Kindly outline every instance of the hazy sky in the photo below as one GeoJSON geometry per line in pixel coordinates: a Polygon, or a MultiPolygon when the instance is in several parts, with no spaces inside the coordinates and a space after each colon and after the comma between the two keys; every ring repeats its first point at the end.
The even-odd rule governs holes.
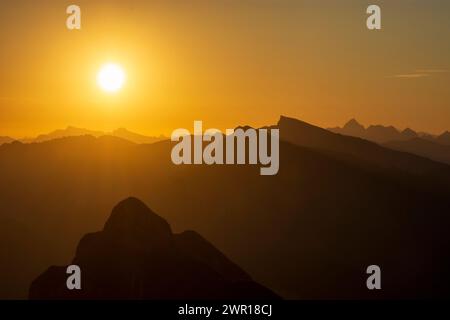
{"type": "Polygon", "coordinates": [[[393,1],[335,0],[227,0],[127,1],[95,0],[83,1],[17,0],[0,1],[0,135],[22,136],[33,135],[69,125],[104,130],[123,127],[146,134],[170,133],[180,127],[192,128],[193,120],[203,120],[205,127],[230,128],[240,124],[262,125],[275,123],[280,114],[296,117],[321,126],[341,125],[354,116],[364,124],[389,124],[437,133],[450,129],[450,0],[397,0],[393,1]],[[101,65],[109,61],[120,63],[126,69],[127,81],[122,91],[113,95],[102,92],[96,84],[96,75],[101,65]],[[366,27],[366,9],[369,4],[379,4],[382,9],[382,31],[369,31],[366,27]],[[77,3],[82,9],[82,31],[66,30],[66,6],[77,3]]]}

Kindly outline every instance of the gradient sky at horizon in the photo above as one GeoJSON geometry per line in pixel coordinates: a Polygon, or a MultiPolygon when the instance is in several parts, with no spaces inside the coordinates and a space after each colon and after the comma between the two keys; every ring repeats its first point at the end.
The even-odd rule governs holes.
{"type": "Polygon", "coordinates": [[[17,0],[0,2],[0,135],[19,137],[34,135],[70,125],[105,131],[123,127],[145,134],[170,134],[175,128],[184,127],[192,130],[193,120],[203,120],[205,127],[230,128],[243,124],[258,126],[275,123],[280,114],[295,117],[325,127],[340,125],[354,117],[364,124],[382,124],[436,133],[450,129],[450,0],[427,0],[367,1],[361,0],[191,0],[142,1],[94,0],[59,1],[55,0],[17,0]],[[120,93],[113,95],[104,94],[95,83],[96,74],[101,65],[109,61],[115,61],[123,65],[127,73],[127,84],[120,93]],[[82,8],[82,31],[68,31],[65,26],[66,6],[77,3],[82,8]],[[381,5],[383,31],[367,31],[365,10],[369,4],[381,5]]]}

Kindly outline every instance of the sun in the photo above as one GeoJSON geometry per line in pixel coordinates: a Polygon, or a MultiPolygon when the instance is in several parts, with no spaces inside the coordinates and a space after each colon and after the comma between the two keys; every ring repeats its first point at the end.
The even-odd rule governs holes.
{"type": "Polygon", "coordinates": [[[125,82],[125,78],[126,78],[124,69],[118,64],[113,63],[109,63],[102,66],[97,76],[97,83],[104,91],[112,93],[119,91],[123,86],[125,82]]]}

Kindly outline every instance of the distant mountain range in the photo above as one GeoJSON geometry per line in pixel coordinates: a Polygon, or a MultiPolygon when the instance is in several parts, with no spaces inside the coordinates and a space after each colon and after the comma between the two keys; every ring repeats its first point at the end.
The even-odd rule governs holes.
{"type": "Polygon", "coordinates": [[[105,132],[86,129],[69,126],[64,129],[59,129],[46,134],[42,134],[38,136],[33,138],[15,139],[8,137],[0,137],[0,145],[6,143],[12,142],[16,140],[25,143],[39,143],[52,140],[57,139],[68,137],[83,136],[87,135],[95,137],[108,136],[112,136],[117,137],[139,144],[147,144],[156,142],[165,139],[165,136],[154,137],[146,136],[135,133],[128,130],[124,128],[120,128],[115,130],[111,132],[105,132]]]}
{"type": "Polygon", "coordinates": [[[423,132],[417,132],[409,128],[407,128],[401,131],[392,126],[372,125],[366,128],[355,119],[351,119],[343,127],[327,128],[332,132],[361,138],[382,144],[393,141],[403,141],[417,138],[421,138],[445,145],[450,145],[450,132],[447,131],[438,136],[423,132]]]}
{"type": "MultiPolygon", "coordinates": [[[[80,136],[63,138],[36,144],[11,143],[0,146],[0,284],[0,298],[25,298],[33,280],[51,265],[68,265],[79,240],[88,230],[102,230],[114,205],[131,195],[149,204],[161,217],[170,222],[175,234],[187,230],[195,230],[244,270],[257,282],[286,298],[309,299],[360,299],[450,297],[450,234],[450,166],[408,153],[396,151],[373,142],[330,132],[293,118],[283,117],[273,126],[280,129],[280,170],[276,176],[260,176],[258,166],[246,165],[213,165],[175,166],[170,156],[174,143],[169,140],[140,145],[113,136],[80,136]],[[382,267],[382,290],[367,290],[365,269],[374,263],[382,267]]],[[[105,248],[115,248],[107,241],[104,247],[96,246],[106,238],[100,234],[92,244],[93,251],[106,259],[115,255],[107,253],[105,248]]],[[[192,257],[203,250],[193,242],[181,241],[192,257]]],[[[91,246],[82,241],[76,257],[84,256],[91,246]]],[[[117,245],[126,245],[126,237],[119,239],[117,245]]],[[[94,266],[89,260],[75,260],[94,266]]],[[[215,266],[221,271],[224,265],[219,262],[215,266]]]]}
{"type": "Polygon", "coordinates": [[[138,199],[128,198],[115,206],[102,231],[85,235],[79,242],[73,264],[81,268],[83,286],[81,290],[68,290],[66,286],[67,267],[51,267],[32,282],[29,294],[29,299],[84,299],[136,299],[176,299],[180,300],[193,299],[280,299],[276,294],[253,281],[249,275],[225,256],[211,244],[194,231],[188,231],[178,234],[173,234],[170,226],[164,219],[153,212],[138,199]]]}
{"type": "Polygon", "coordinates": [[[5,143],[9,143],[14,141],[15,139],[12,138],[7,136],[0,136],[0,145],[1,145],[5,143]]]}
{"type": "Polygon", "coordinates": [[[341,128],[339,127],[327,129],[332,132],[344,135],[356,137],[375,142],[395,150],[407,152],[431,159],[433,160],[450,164],[450,132],[447,131],[438,136],[435,136],[427,133],[417,132],[409,128],[401,131],[392,126],[372,125],[366,128],[355,119],[351,119],[341,128]]]}
{"type": "MultiPolygon", "coordinates": [[[[366,128],[353,118],[345,124],[342,128],[339,127],[326,129],[332,132],[349,136],[356,137],[377,143],[394,150],[406,152],[428,158],[432,160],[445,163],[450,164],[450,132],[447,131],[437,137],[427,133],[417,132],[409,128],[401,131],[392,126],[372,125],[366,128]]],[[[23,143],[40,143],[60,138],[82,136],[88,135],[94,137],[111,136],[121,138],[137,144],[149,144],[168,139],[162,135],[158,137],[153,137],[141,135],[130,131],[124,128],[120,128],[110,132],[106,132],[84,129],[70,126],[65,129],[56,130],[47,134],[43,134],[33,138],[17,139],[23,143]]],[[[0,145],[17,140],[6,136],[0,138],[0,145]]]]}
{"type": "MultiPolygon", "coordinates": [[[[442,178],[441,173],[441,169],[445,167],[421,157],[416,156],[408,153],[402,153],[392,150],[370,141],[355,137],[338,134],[329,131],[309,124],[299,120],[282,116],[278,124],[280,131],[280,136],[282,140],[306,147],[321,150],[327,154],[333,152],[333,156],[346,161],[352,161],[361,165],[373,166],[387,170],[396,170],[416,174],[431,176],[439,180],[442,178]]],[[[450,176],[445,177],[450,178],[450,176]]]]}

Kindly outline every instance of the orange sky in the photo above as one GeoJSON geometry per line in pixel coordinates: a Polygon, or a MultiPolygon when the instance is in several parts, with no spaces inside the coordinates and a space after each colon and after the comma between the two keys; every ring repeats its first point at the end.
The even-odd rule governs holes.
{"type": "Polygon", "coordinates": [[[320,126],[341,125],[350,118],[355,117],[365,124],[381,123],[437,133],[450,129],[450,41],[450,2],[437,0],[427,1],[375,1],[382,7],[383,31],[369,31],[365,26],[367,1],[354,0],[334,1],[295,0],[191,1],[111,1],[101,0],[75,1],[82,9],[82,31],[68,31],[65,26],[67,1],[17,1],[0,4],[0,134],[18,137],[34,135],[69,125],[102,130],[124,127],[145,134],[169,134],[178,127],[192,128],[193,120],[203,120],[205,127],[230,128],[240,124],[261,125],[274,123],[281,114],[297,117],[320,126]],[[101,91],[96,84],[96,74],[101,65],[109,61],[115,61],[123,65],[127,73],[127,84],[119,94],[109,95],[101,91]]]}

